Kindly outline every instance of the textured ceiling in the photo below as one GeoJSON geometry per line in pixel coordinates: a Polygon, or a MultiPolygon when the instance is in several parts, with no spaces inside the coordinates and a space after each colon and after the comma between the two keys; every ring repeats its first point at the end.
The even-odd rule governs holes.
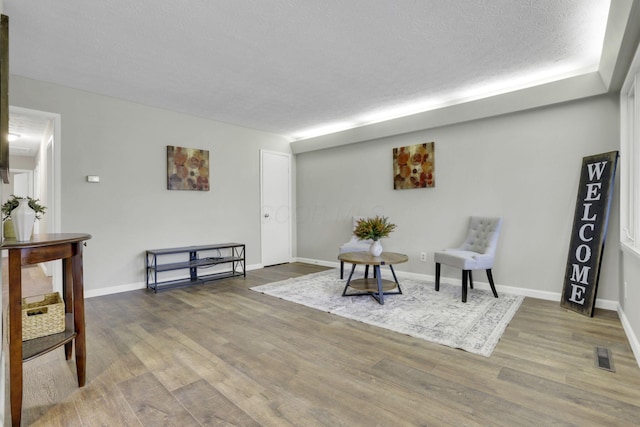
{"type": "Polygon", "coordinates": [[[601,0],[227,0],[160,1],[156,0],[66,0],[46,1],[4,0],[4,13],[10,17],[10,69],[13,74],[287,136],[293,139],[309,136],[314,128],[363,124],[389,116],[416,112],[438,103],[453,103],[503,91],[502,85],[519,87],[598,69],[610,2],[601,0]]]}
{"type": "Polygon", "coordinates": [[[10,111],[9,120],[9,133],[19,136],[17,140],[10,143],[10,155],[14,155],[32,157],[37,154],[43,137],[49,123],[49,120],[36,113],[31,113],[23,111],[18,112],[10,111]]]}

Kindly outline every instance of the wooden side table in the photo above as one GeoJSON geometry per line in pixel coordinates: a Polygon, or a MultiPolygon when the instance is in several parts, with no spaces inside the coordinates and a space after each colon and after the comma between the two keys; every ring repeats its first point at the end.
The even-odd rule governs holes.
{"type": "Polygon", "coordinates": [[[380,305],[384,304],[384,295],[402,294],[402,291],[393,268],[393,264],[403,263],[408,261],[408,256],[403,254],[388,252],[383,252],[378,256],[374,256],[367,251],[362,252],[350,252],[341,254],[337,257],[340,261],[353,264],[351,271],[342,295],[347,296],[370,295],[379,302],[380,305]],[[358,264],[364,264],[368,270],[368,265],[372,265],[374,269],[374,278],[370,279],[365,272],[365,278],[353,280],[351,279],[358,264]],[[388,265],[393,275],[394,281],[381,279],[380,265],[388,265]],[[350,287],[365,292],[347,294],[347,289],[350,287]],[[398,291],[388,292],[396,288],[398,291]]]}
{"type": "Polygon", "coordinates": [[[64,345],[66,358],[70,361],[74,342],[78,383],[79,387],[84,386],[86,370],[85,330],[83,286],[83,269],[82,252],[83,242],[91,238],[89,234],[42,234],[34,235],[30,241],[21,242],[11,239],[4,240],[0,249],[7,249],[9,254],[8,265],[9,269],[8,292],[4,293],[8,284],[3,284],[3,294],[8,294],[8,318],[8,332],[3,338],[9,349],[8,375],[12,426],[20,426],[23,390],[23,361],[27,361],[64,345]],[[22,342],[22,266],[55,260],[62,259],[63,281],[63,297],[65,304],[65,316],[66,324],[64,332],[22,342]]]}

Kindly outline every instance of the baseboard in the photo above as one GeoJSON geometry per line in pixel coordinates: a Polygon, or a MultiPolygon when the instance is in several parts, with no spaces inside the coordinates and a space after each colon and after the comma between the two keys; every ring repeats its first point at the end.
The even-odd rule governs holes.
{"type": "Polygon", "coordinates": [[[633,352],[637,363],[640,368],[640,342],[637,338],[621,306],[618,304],[617,312],[628,340],[631,348],[633,352]]]}
{"type": "Polygon", "coordinates": [[[140,282],[138,283],[134,283],[104,288],[94,289],[85,290],[84,295],[85,299],[102,296],[137,290],[146,289],[146,282],[140,282]]]}
{"type": "MultiPolygon", "coordinates": [[[[140,282],[136,283],[127,284],[105,288],[87,290],[86,289],[84,293],[85,299],[102,296],[132,291],[146,289],[146,282],[140,282]]],[[[262,268],[263,268],[262,264],[255,264],[253,265],[246,266],[246,271],[256,270],[262,268]]]]}
{"type": "Polygon", "coordinates": [[[45,263],[38,263],[38,267],[40,268],[42,272],[45,276],[50,277],[53,275],[49,273],[47,268],[47,264],[45,263]]]}
{"type": "Polygon", "coordinates": [[[335,268],[339,268],[339,262],[334,262],[319,260],[306,258],[302,258],[298,257],[293,259],[292,262],[299,262],[303,263],[319,265],[329,267],[335,268]]]}

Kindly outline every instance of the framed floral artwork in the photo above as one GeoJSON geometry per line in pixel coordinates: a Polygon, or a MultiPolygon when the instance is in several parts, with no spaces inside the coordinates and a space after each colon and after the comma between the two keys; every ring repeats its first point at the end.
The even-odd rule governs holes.
{"type": "Polygon", "coordinates": [[[434,142],[430,142],[397,148],[393,148],[393,163],[394,189],[400,189],[423,188],[435,187],[435,171],[434,142]]]}
{"type": "Polygon", "coordinates": [[[189,148],[174,146],[167,146],[167,190],[176,190],[209,191],[210,186],[209,175],[209,151],[200,149],[189,148]]]}

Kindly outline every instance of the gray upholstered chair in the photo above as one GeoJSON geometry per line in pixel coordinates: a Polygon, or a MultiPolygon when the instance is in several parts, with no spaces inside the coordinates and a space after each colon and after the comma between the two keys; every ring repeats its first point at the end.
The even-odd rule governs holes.
{"type": "MultiPolygon", "coordinates": [[[[368,251],[370,246],[373,241],[371,240],[360,240],[356,236],[352,234],[350,240],[339,247],[339,254],[350,252],[359,252],[368,251]]],[[[366,217],[360,216],[353,216],[352,221],[352,232],[356,228],[358,221],[366,217]]],[[[344,273],[344,262],[340,261],[340,279],[343,279],[344,273]]]]}
{"type": "Polygon", "coordinates": [[[485,269],[494,297],[498,298],[494,283],[491,269],[493,267],[498,238],[502,223],[502,217],[471,217],[467,238],[463,244],[457,248],[435,252],[434,257],[436,265],[436,277],[435,290],[439,292],[441,264],[462,269],[462,303],[467,301],[467,278],[471,289],[473,288],[472,270],[485,269]]]}

